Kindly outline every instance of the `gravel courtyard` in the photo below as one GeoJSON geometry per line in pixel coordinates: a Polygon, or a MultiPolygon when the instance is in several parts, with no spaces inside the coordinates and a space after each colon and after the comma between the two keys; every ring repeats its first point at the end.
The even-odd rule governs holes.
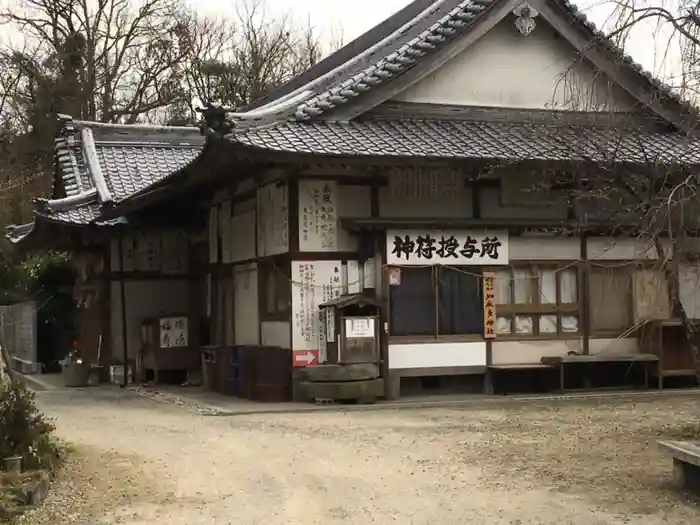
{"type": "Polygon", "coordinates": [[[59,435],[76,446],[75,454],[59,478],[45,506],[24,516],[22,522],[30,525],[55,524],[197,525],[254,524],[489,524],[683,524],[700,522],[699,500],[670,488],[671,461],[658,452],[655,440],[672,435],[697,418],[700,411],[696,395],[578,401],[508,402],[440,408],[221,417],[204,416],[186,407],[165,404],[125,391],[40,392],[36,397],[41,408],[56,419],[59,435]]]}

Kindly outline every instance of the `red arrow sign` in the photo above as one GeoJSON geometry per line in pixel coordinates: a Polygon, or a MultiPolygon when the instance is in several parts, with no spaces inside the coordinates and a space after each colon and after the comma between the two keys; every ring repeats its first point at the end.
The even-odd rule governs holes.
{"type": "Polygon", "coordinates": [[[306,366],[310,366],[318,364],[318,360],[319,350],[293,350],[293,365],[296,367],[306,366]]]}

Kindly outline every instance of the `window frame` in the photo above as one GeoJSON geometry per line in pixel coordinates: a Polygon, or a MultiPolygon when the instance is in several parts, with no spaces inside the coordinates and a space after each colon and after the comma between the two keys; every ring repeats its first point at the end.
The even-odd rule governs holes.
{"type": "Polygon", "coordinates": [[[518,261],[502,266],[492,266],[483,270],[498,274],[506,271],[510,273],[510,278],[514,280],[514,272],[524,268],[528,270],[530,275],[530,292],[535,300],[532,304],[515,304],[515,287],[511,284],[509,288],[510,298],[510,305],[496,304],[496,318],[507,317],[511,319],[511,333],[503,333],[497,332],[495,340],[560,340],[577,339],[583,336],[582,289],[584,267],[581,261],[518,261]],[[561,272],[566,269],[573,269],[576,279],[576,303],[561,303],[561,272]],[[542,269],[555,271],[555,303],[542,303],[539,273],[542,269]],[[515,332],[515,316],[528,316],[532,318],[533,324],[532,334],[515,332]],[[557,316],[556,332],[540,332],[540,317],[547,315],[557,316]],[[570,332],[563,331],[561,318],[568,316],[574,316],[578,319],[577,330],[570,332]]]}
{"type": "MultiPolygon", "coordinates": [[[[480,266],[470,266],[466,265],[458,266],[435,264],[427,266],[395,265],[387,266],[384,272],[384,282],[386,282],[388,299],[387,304],[388,336],[388,343],[393,344],[424,343],[447,342],[475,342],[484,340],[483,333],[475,334],[439,334],[440,315],[439,280],[439,272],[446,268],[450,269],[459,268],[470,268],[469,272],[479,276],[478,278],[480,284],[483,275],[484,267],[480,266]],[[391,286],[389,282],[388,274],[391,268],[407,269],[414,268],[425,268],[429,267],[431,271],[432,287],[435,298],[434,316],[435,330],[435,334],[431,335],[402,335],[392,334],[391,309],[391,286]]],[[[481,287],[478,289],[483,292],[481,287]]]]}
{"type": "Polygon", "coordinates": [[[597,259],[588,261],[587,275],[588,289],[586,289],[588,305],[588,317],[587,321],[589,328],[589,339],[634,338],[638,337],[638,330],[641,326],[631,329],[635,326],[634,319],[634,295],[633,288],[634,284],[633,280],[635,270],[642,269],[658,269],[658,261],[652,260],[610,259],[597,259]],[[624,329],[595,329],[593,325],[593,320],[591,315],[591,311],[594,306],[591,295],[592,289],[590,285],[593,269],[603,269],[606,268],[625,268],[629,273],[630,283],[631,289],[625,300],[625,305],[630,321],[630,326],[624,329]]]}

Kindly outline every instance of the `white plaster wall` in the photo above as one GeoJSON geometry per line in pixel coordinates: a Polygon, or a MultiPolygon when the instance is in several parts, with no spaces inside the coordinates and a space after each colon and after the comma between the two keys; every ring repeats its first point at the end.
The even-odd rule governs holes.
{"type": "Polygon", "coordinates": [[[433,343],[399,344],[389,344],[388,348],[389,356],[389,369],[395,369],[464,366],[486,366],[486,342],[457,342],[443,343],[435,342],[433,343]]]}
{"type": "Polygon", "coordinates": [[[581,339],[571,339],[573,340],[533,341],[495,341],[492,345],[492,365],[515,364],[539,364],[542,357],[561,357],[566,355],[570,351],[581,352],[581,339]]]}
{"type": "Polygon", "coordinates": [[[556,260],[579,260],[581,243],[579,238],[553,237],[538,237],[530,236],[512,237],[509,238],[509,258],[511,261],[524,260],[537,260],[541,261],[556,260]]]}
{"type": "MultiPolygon", "coordinates": [[[[141,323],[144,319],[164,315],[185,315],[189,313],[189,280],[169,279],[167,280],[127,280],[125,286],[128,356],[135,359],[140,348],[141,332],[141,323]]],[[[112,280],[111,287],[111,332],[113,355],[119,358],[123,355],[121,292],[121,282],[112,280]]]]}
{"type": "Polygon", "coordinates": [[[291,349],[291,327],[289,322],[283,321],[265,321],[261,323],[261,344],[267,346],[278,346],[287,349],[291,349]]]}
{"type": "Polygon", "coordinates": [[[258,277],[256,264],[246,264],[234,266],[234,333],[235,343],[239,345],[256,345],[260,343],[260,327],[258,301],[258,277]]]}
{"type": "MultiPolygon", "coordinates": [[[[566,356],[568,352],[573,351],[581,353],[583,351],[582,339],[544,341],[540,340],[534,341],[495,341],[492,346],[492,365],[521,364],[539,364],[543,357],[561,357],[566,356]]],[[[637,338],[619,338],[617,339],[589,339],[589,354],[625,355],[639,353],[637,338]]]]}
{"type": "Polygon", "coordinates": [[[694,264],[679,264],[678,274],[679,288],[679,298],[687,316],[691,319],[696,319],[700,318],[700,265],[694,264]]]}
{"type": "Polygon", "coordinates": [[[573,48],[540,17],[536,18],[537,26],[530,35],[524,36],[515,28],[515,16],[509,15],[475,43],[439,69],[395,97],[395,101],[481,106],[537,109],[602,110],[628,111],[632,105],[631,98],[618,87],[609,87],[607,79],[601,74],[597,74],[592,66],[578,58],[573,48]]]}

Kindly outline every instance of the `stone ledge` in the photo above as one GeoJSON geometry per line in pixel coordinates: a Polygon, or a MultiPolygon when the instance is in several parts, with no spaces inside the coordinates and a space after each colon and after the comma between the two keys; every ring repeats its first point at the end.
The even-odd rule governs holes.
{"type": "Polygon", "coordinates": [[[384,379],[371,379],[373,380],[346,382],[301,382],[300,387],[306,399],[352,400],[371,402],[384,395],[384,379]]]}
{"type": "Polygon", "coordinates": [[[365,381],[375,379],[379,377],[379,369],[377,365],[372,363],[363,363],[359,364],[325,364],[300,368],[297,373],[299,380],[311,382],[334,382],[357,381],[365,381]]]}

